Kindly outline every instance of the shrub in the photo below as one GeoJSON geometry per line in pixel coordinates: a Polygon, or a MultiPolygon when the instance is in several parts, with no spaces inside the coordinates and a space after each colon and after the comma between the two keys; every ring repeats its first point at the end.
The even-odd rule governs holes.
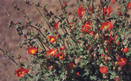
{"type": "MultiPolygon", "coordinates": [[[[100,6],[96,8],[94,0],[86,0],[85,4],[83,0],[77,0],[76,8],[72,14],[73,19],[69,19],[70,13],[66,10],[71,7],[67,5],[68,0],[59,0],[62,13],[56,14],[48,10],[45,6],[41,6],[40,2],[37,4],[33,4],[30,2],[25,2],[30,6],[35,7],[37,11],[43,19],[44,25],[43,23],[39,24],[39,23],[35,24],[28,15],[24,13],[24,17],[28,20],[21,22],[11,22],[10,26],[15,26],[18,33],[21,37],[25,37],[22,43],[22,47],[26,48],[27,52],[30,56],[28,59],[29,63],[22,63],[17,67],[23,70],[17,70],[16,73],[20,77],[20,81],[126,81],[131,80],[130,76],[130,62],[131,52],[129,38],[128,36],[131,31],[130,27],[131,25],[130,21],[128,21],[129,15],[126,13],[131,9],[131,5],[129,0],[100,0],[100,6]],[[119,3],[120,8],[115,12],[111,6],[119,3]]],[[[15,7],[18,11],[23,12],[22,10],[15,7]]]]}

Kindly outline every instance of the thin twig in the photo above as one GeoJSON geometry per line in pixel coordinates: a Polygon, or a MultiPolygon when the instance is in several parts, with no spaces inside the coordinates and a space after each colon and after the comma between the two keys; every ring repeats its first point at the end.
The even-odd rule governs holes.
{"type": "Polygon", "coordinates": [[[45,19],[46,17],[44,13],[42,14],[38,7],[35,7],[36,9],[40,14],[43,19],[43,25],[45,20],[46,21],[46,23],[48,26],[51,31],[51,28],[49,24],[49,21],[48,23],[46,19],[45,19]]]}
{"type": "MultiPolygon", "coordinates": [[[[42,32],[42,31],[35,26],[33,25],[28,25],[30,26],[38,31],[46,40],[47,42],[48,40],[47,41],[46,37],[42,32]]],[[[40,41],[43,48],[46,48],[43,46],[45,45],[49,50],[48,44],[47,46],[44,42],[42,42],[39,38],[39,42],[40,41]],[[44,45],[42,44],[44,43],[44,45]]]]}
{"type": "Polygon", "coordinates": [[[103,19],[105,19],[105,15],[104,8],[104,4],[102,0],[100,0],[101,5],[103,13],[103,19]]]}
{"type": "Polygon", "coordinates": [[[94,0],[92,0],[92,9],[94,13],[94,0]]]}
{"type": "Polygon", "coordinates": [[[45,47],[46,46],[49,49],[48,45],[46,46],[46,44],[40,39],[40,37],[37,37],[38,40],[38,39],[44,49],[46,50],[46,48],[45,47]],[[44,46],[45,45],[45,46],[44,46]]]}
{"type": "Polygon", "coordinates": [[[41,34],[45,39],[46,37],[42,32],[41,30],[37,28],[38,27],[30,24],[29,26],[30,26],[38,31],[39,31],[40,35],[41,34]]]}
{"type": "Polygon", "coordinates": [[[11,57],[7,55],[8,53],[8,52],[4,50],[1,48],[0,47],[0,51],[4,54],[3,55],[8,57],[12,62],[18,66],[20,65],[11,57]]]}
{"type": "MultiPolygon", "coordinates": [[[[61,0],[59,0],[59,4],[60,2],[61,9],[63,13],[66,17],[66,21],[69,27],[70,27],[68,18],[67,17],[66,13],[65,8],[62,8],[62,4],[61,0]]],[[[68,35],[69,35],[68,31],[64,28],[64,29],[68,35]]]]}

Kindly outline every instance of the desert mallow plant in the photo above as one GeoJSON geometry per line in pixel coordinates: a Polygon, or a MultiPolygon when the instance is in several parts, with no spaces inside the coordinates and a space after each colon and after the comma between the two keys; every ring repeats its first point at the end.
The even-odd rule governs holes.
{"type": "Polygon", "coordinates": [[[26,2],[27,5],[35,8],[40,15],[43,20],[44,24],[40,23],[35,24],[31,18],[19,8],[15,6],[18,11],[22,12],[26,20],[22,22],[11,22],[9,26],[16,27],[18,34],[22,37],[24,37],[21,47],[25,48],[30,56],[28,59],[29,63],[24,63],[18,64],[18,68],[16,72],[17,77],[20,77],[20,81],[126,81],[131,80],[130,76],[131,72],[129,71],[130,67],[130,61],[131,53],[130,44],[128,36],[130,34],[131,30],[130,28],[131,24],[128,20],[129,16],[127,13],[131,8],[131,0],[100,0],[100,7],[94,6],[95,0],[86,0],[85,2],[82,0],[76,0],[77,4],[76,5],[77,8],[71,13],[72,19],[69,18],[70,13],[66,10],[70,8],[67,2],[71,0],[58,0],[59,2],[62,13],[56,14],[48,10],[46,6],[42,6],[40,3],[36,4],[32,4],[31,2],[26,2]],[[119,4],[119,9],[115,13],[112,6],[112,5],[119,4]]]}

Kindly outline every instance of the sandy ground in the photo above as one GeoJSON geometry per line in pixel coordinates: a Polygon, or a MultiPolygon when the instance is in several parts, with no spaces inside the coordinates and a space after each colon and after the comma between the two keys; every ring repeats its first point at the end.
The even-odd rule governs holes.
{"type": "MultiPolygon", "coordinates": [[[[23,17],[20,15],[22,14],[14,10],[13,6],[15,3],[18,4],[19,7],[24,8],[27,10],[29,15],[34,19],[35,19],[35,22],[39,20],[40,17],[34,9],[32,9],[29,7],[25,5],[24,0],[0,0],[0,48],[8,49],[8,51],[12,54],[16,56],[15,58],[19,55],[25,56],[28,53],[23,49],[19,48],[18,43],[19,45],[19,43],[22,39],[18,36],[15,30],[15,28],[8,28],[8,24],[10,20],[17,21],[24,21],[23,17]]],[[[1,52],[0,53],[0,81],[18,81],[18,79],[15,75],[15,69],[17,68],[10,60],[9,61],[7,57],[3,56],[1,52]]],[[[35,2],[39,1],[45,4],[49,4],[48,6],[49,10],[54,11],[55,11],[54,8],[59,7],[58,0],[31,0],[35,2]]],[[[72,0],[72,1],[67,4],[70,4],[75,3],[76,0],[72,0]]]]}

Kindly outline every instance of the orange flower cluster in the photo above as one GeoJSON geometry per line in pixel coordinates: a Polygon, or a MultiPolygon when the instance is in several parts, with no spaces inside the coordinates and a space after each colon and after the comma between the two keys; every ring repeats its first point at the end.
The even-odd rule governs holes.
{"type": "MultiPolygon", "coordinates": [[[[55,48],[51,48],[53,49],[50,49],[46,51],[46,55],[44,56],[52,56],[56,58],[60,58],[58,59],[62,60],[64,59],[64,53],[62,52],[58,52],[57,54],[57,49],[55,48]]],[[[64,50],[64,48],[59,48],[62,50],[64,50]]]]}
{"type": "MultiPolygon", "coordinates": [[[[104,45],[106,41],[106,43],[107,43],[109,47],[105,48],[105,45],[104,48],[104,52],[108,54],[106,55],[105,55],[101,53],[100,57],[104,59],[105,62],[103,63],[107,62],[108,59],[111,59],[109,55],[109,53],[108,49],[110,49],[110,51],[113,47],[109,45],[112,41],[116,43],[115,44],[120,46],[120,42],[117,40],[116,42],[116,40],[118,37],[118,35],[113,36],[114,34],[114,32],[112,36],[112,32],[109,34],[106,33],[106,35],[102,36],[103,35],[91,30],[91,24],[93,27],[92,22],[86,21],[82,27],[81,26],[81,31],[85,33],[87,33],[91,35],[95,34],[95,33],[99,34],[97,37],[102,38],[104,41],[104,45]]],[[[65,55],[63,51],[64,50],[67,48],[64,46],[58,48],[54,48],[46,50],[46,52],[45,56],[47,57],[50,56],[48,57],[60,58],[58,59],[63,60],[65,55]]],[[[106,21],[101,23],[101,27],[98,29],[101,31],[108,31],[110,32],[114,26],[113,25],[111,21],[106,21]]],[[[20,77],[24,77],[29,71],[28,69],[20,68],[17,70],[16,71],[16,76],[20,77]]],[[[127,59],[122,57],[119,57],[116,61],[118,62],[116,62],[119,66],[123,67],[122,66],[126,65],[127,61],[127,59]]],[[[36,50],[38,49],[32,46],[28,48],[28,54],[33,55],[37,54],[37,53],[40,49],[42,52],[42,50],[40,47],[39,50],[36,50]]],[[[85,13],[86,10],[81,6],[77,9],[77,14],[79,18],[82,18],[85,13]]],[[[47,36],[47,40],[52,44],[56,42],[57,38],[60,37],[60,34],[56,36],[52,36],[54,35],[47,36]]],[[[113,10],[111,6],[106,6],[108,7],[104,8],[104,13],[108,16],[110,15],[113,10]]],[[[106,66],[102,66],[101,68],[100,66],[98,70],[103,74],[107,74],[108,71],[108,67],[106,66]]],[[[71,63],[70,62],[68,66],[70,70],[71,69],[72,69],[77,66],[75,65],[78,63],[72,62],[71,63]]],[[[128,47],[124,47],[126,48],[122,49],[123,53],[128,53],[129,49],[128,47]]],[[[59,27],[59,22],[57,22],[53,25],[55,29],[58,29],[59,27]]],[[[91,47],[91,44],[86,43],[85,46],[88,47],[88,50],[93,49],[93,47],[91,47]]],[[[54,65],[50,66],[49,64],[48,70],[52,70],[53,69],[57,67],[54,65]]],[[[131,9],[131,3],[130,1],[127,5],[127,8],[130,9],[131,9]]],[[[81,60],[82,56],[80,56],[76,59],[79,61],[81,60]]],[[[77,72],[74,74],[78,76],[81,74],[78,72],[77,72]]],[[[114,5],[116,2],[116,0],[111,0],[114,5]]],[[[114,78],[115,81],[119,81],[119,79],[118,78],[114,78]]],[[[98,57],[93,53],[91,53],[91,56],[95,56],[98,57]]],[[[118,12],[118,15],[121,16],[121,14],[122,13],[118,12]]],[[[93,8],[88,9],[91,11],[93,11],[93,8]]],[[[74,25],[72,24],[74,23],[69,23],[70,26],[74,25]]],[[[78,43],[81,43],[79,40],[78,43]]],[[[65,6],[67,5],[65,2],[65,6]]],[[[68,44],[68,41],[67,42],[68,44]]]]}

